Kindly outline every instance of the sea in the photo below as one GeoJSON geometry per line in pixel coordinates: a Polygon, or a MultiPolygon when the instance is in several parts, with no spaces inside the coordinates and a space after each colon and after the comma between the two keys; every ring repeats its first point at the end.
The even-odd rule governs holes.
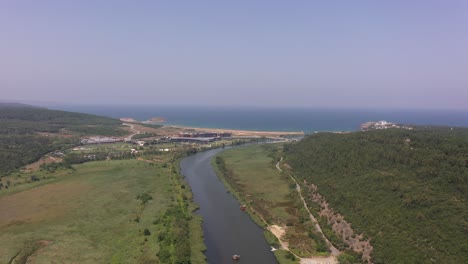
{"type": "Polygon", "coordinates": [[[217,128],[248,130],[275,131],[302,131],[306,134],[327,131],[334,132],[359,130],[360,124],[370,121],[377,121],[384,120],[390,122],[402,124],[449,126],[450,127],[468,127],[468,111],[446,110],[400,110],[382,109],[378,110],[362,109],[304,108],[244,107],[223,107],[177,106],[133,105],[58,105],[46,106],[53,109],[87,113],[117,118],[130,117],[143,122],[153,117],[161,117],[168,121],[164,124],[196,127],[217,128]]]}

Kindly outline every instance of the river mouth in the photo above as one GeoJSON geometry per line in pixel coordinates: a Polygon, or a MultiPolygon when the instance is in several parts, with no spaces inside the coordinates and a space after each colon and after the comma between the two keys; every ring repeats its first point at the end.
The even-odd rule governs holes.
{"type": "Polygon", "coordinates": [[[205,253],[208,264],[229,264],[234,263],[273,264],[277,263],[269,245],[266,242],[263,234],[264,230],[254,223],[244,211],[240,210],[240,204],[227,190],[222,181],[219,179],[211,165],[211,159],[224,149],[216,149],[203,152],[201,152],[183,159],[180,164],[181,168],[181,172],[192,189],[194,200],[200,207],[197,213],[203,217],[203,225],[204,239],[207,249],[205,253]],[[241,260],[233,260],[233,255],[239,255],[241,260]]]}

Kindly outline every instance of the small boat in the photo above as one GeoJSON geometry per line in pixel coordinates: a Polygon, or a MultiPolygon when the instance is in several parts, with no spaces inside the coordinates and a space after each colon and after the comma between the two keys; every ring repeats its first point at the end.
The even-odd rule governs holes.
{"type": "Polygon", "coordinates": [[[240,260],[240,255],[233,255],[232,258],[234,260],[240,260]]]}
{"type": "Polygon", "coordinates": [[[240,208],[240,210],[245,211],[247,207],[246,205],[241,205],[240,208]]]}

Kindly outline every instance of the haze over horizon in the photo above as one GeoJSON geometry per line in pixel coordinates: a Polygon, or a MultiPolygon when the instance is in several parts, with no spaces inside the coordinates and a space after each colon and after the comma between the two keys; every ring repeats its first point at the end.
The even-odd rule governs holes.
{"type": "Polygon", "coordinates": [[[468,15],[468,1],[390,1],[386,2],[366,1],[341,2],[337,1],[297,1],[293,2],[267,1],[238,1],[234,2],[202,1],[178,3],[173,1],[101,1],[8,1],[0,2],[0,78],[1,100],[99,104],[141,104],[305,107],[445,109],[468,110],[468,49],[468,15]]]}

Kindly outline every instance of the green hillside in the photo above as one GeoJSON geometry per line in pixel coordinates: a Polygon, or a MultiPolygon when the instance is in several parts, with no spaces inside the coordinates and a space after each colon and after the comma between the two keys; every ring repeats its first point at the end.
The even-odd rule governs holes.
{"type": "Polygon", "coordinates": [[[344,134],[320,133],[312,135],[297,143],[285,147],[286,160],[300,181],[306,180],[318,186],[318,192],[325,196],[331,207],[344,216],[356,231],[369,237],[374,248],[372,256],[374,263],[468,263],[468,207],[466,203],[468,187],[468,129],[432,128],[421,128],[413,130],[394,129],[344,134]]]}
{"type": "Polygon", "coordinates": [[[38,159],[43,155],[50,151],[78,144],[78,137],[86,135],[97,135],[120,136],[129,133],[122,129],[120,121],[115,119],[87,114],[68,112],[48,109],[19,104],[0,104],[0,177],[10,172],[38,159]]]}

